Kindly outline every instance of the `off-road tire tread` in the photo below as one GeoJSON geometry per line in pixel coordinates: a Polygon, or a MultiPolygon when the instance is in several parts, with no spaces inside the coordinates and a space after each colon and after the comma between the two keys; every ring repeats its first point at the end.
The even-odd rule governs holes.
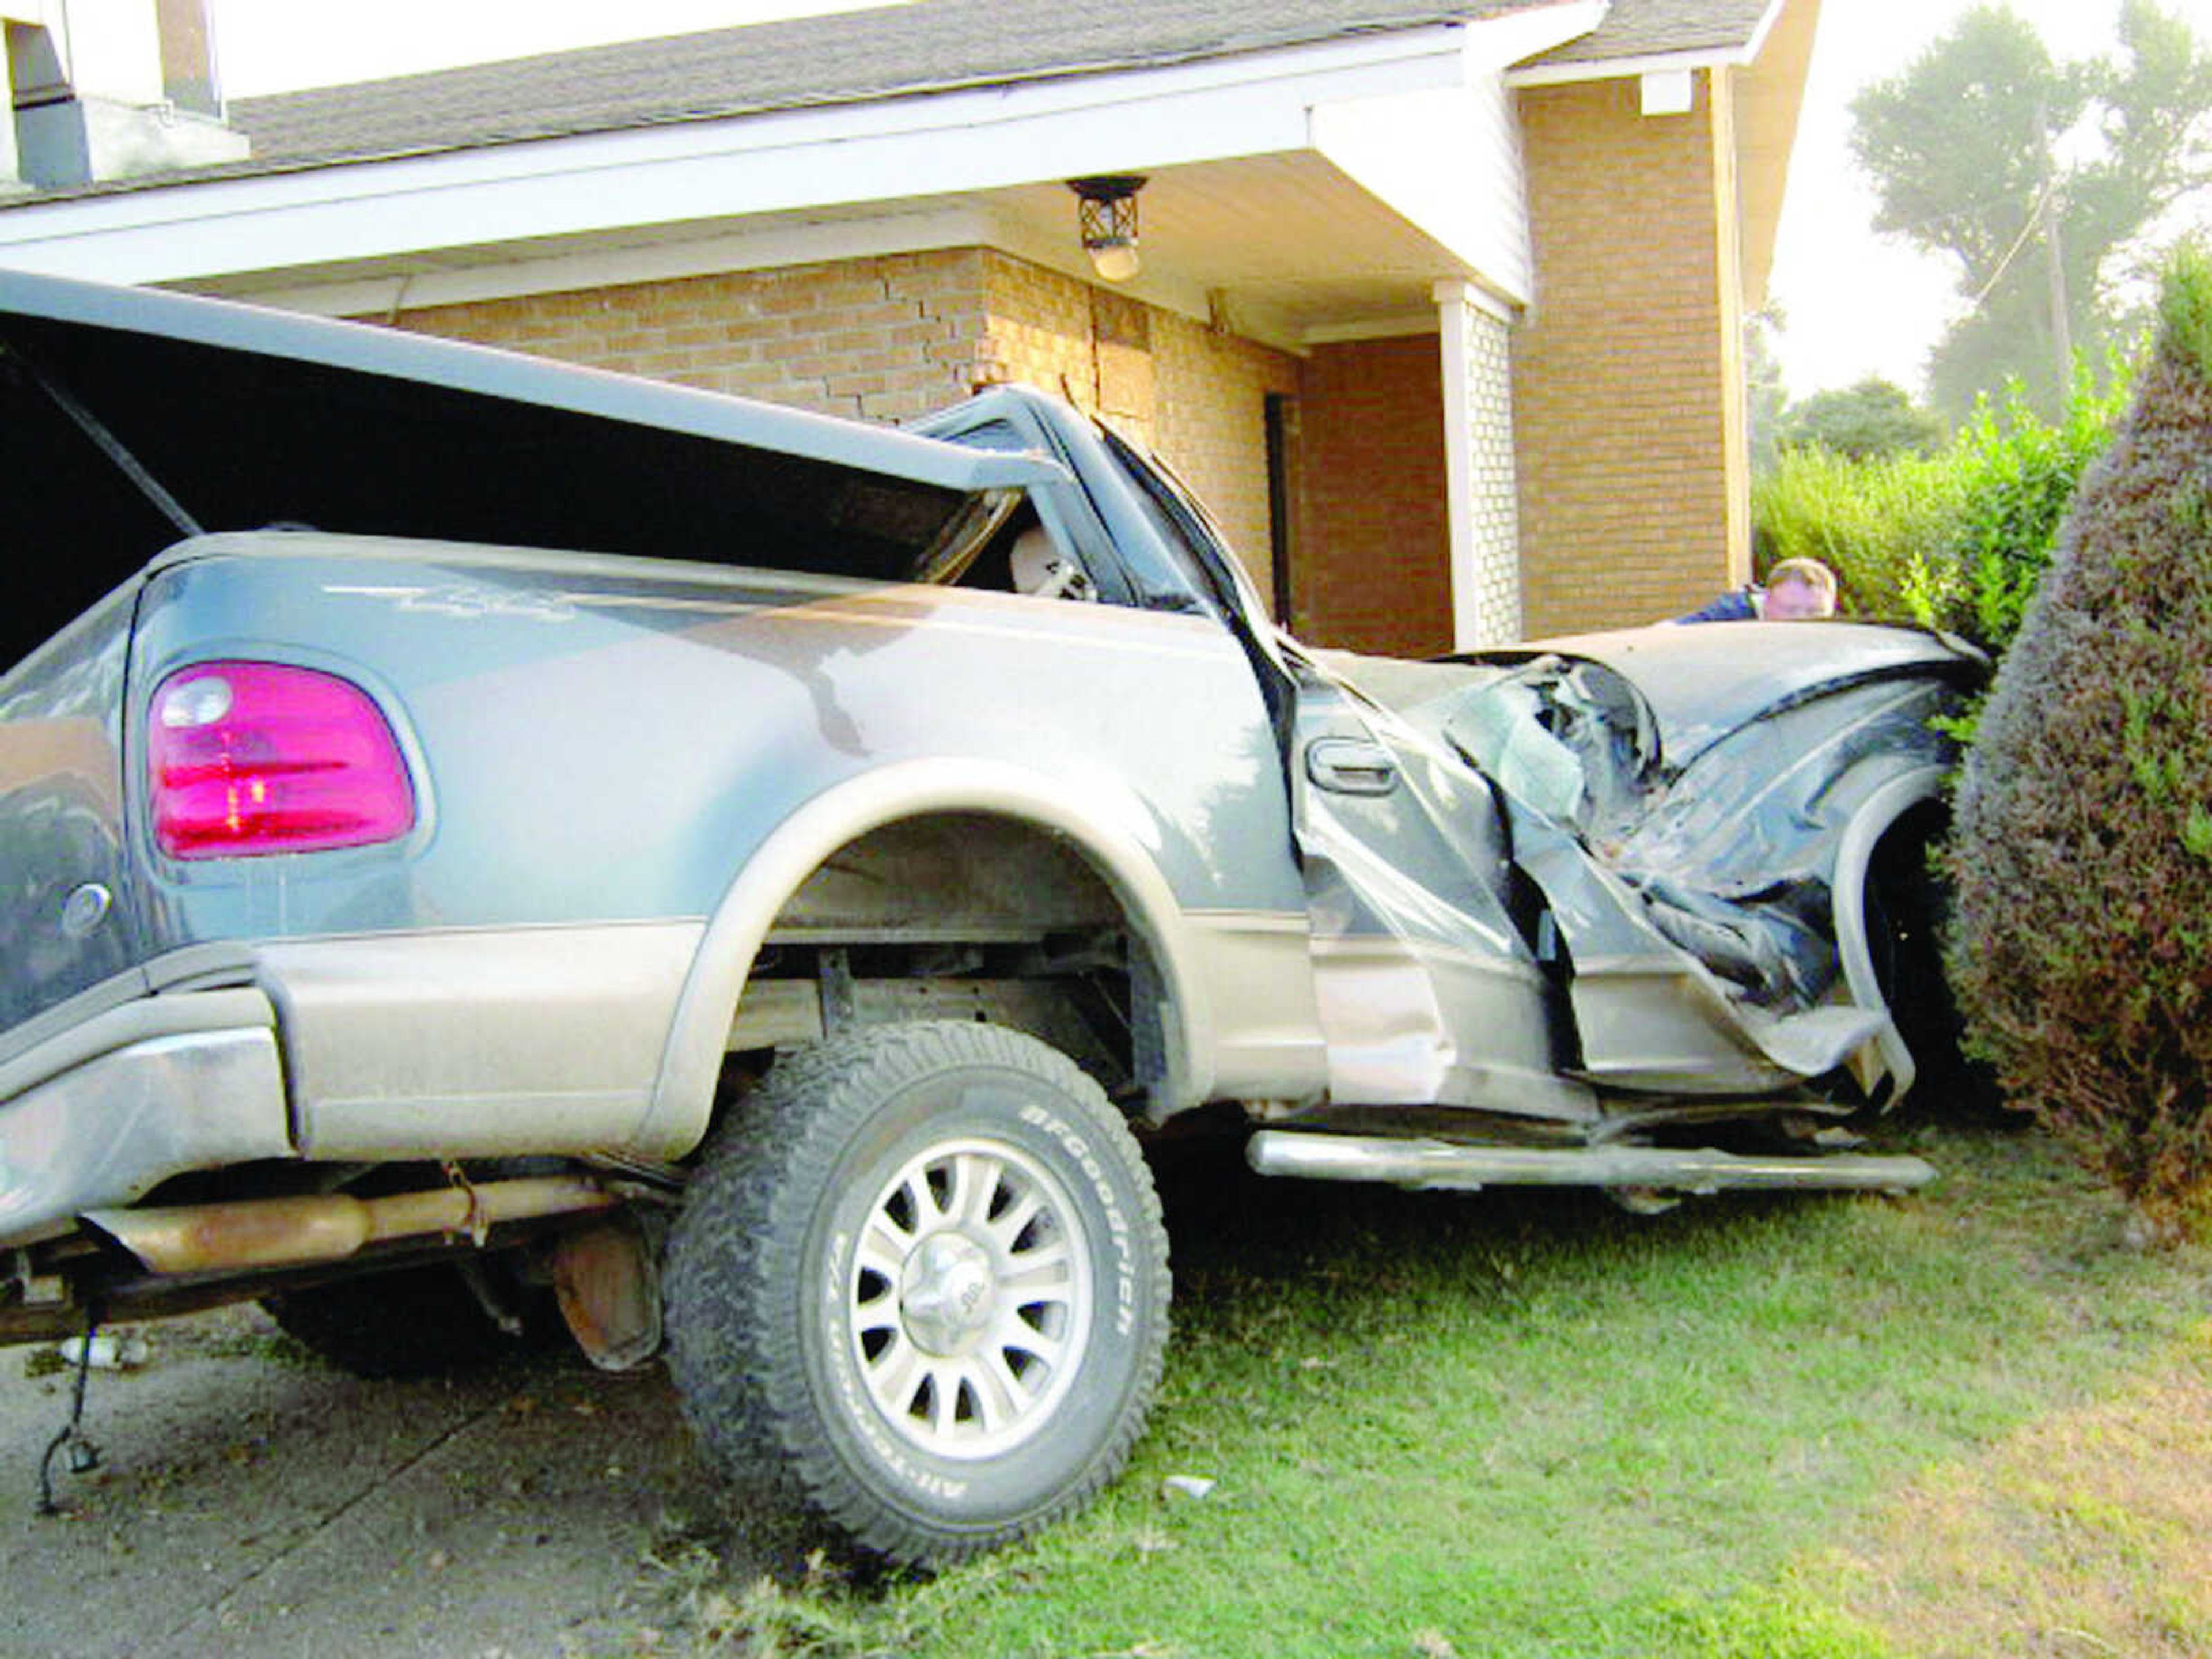
{"type": "Polygon", "coordinates": [[[763,1082],[738,1103],[704,1152],[669,1243],[666,1279],[671,1367],[687,1420],[713,1460],[731,1475],[827,1521],[865,1550],[901,1565],[944,1565],[1024,1538],[1087,1503],[1127,1463],[1162,1375],[1171,1284],[1159,1200],[1133,1135],[1094,1080],[1054,1048],[1004,1027],[939,1020],[880,1025],[840,1035],[781,1058],[763,1082]],[[804,1375],[790,1291],[799,1279],[809,1205],[854,1134],[887,1093],[945,1067],[982,1064],[1021,1073],[1049,1085],[1085,1116],[1092,1146],[1120,1160],[1140,1207],[1135,1224],[1150,1240],[1154,1276],[1149,1344],[1117,1423],[1081,1474],[1035,1510],[1003,1526],[957,1530],[925,1526],[888,1509],[845,1469],[805,1404],[794,1410],[775,1382],[804,1375]]]}

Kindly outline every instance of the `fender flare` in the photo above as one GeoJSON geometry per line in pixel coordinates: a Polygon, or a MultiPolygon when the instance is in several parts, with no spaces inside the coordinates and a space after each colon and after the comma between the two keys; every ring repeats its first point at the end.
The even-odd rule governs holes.
{"type": "MultiPolygon", "coordinates": [[[[1890,1014],[1881,991],[1866,927],[1864,893],[1873,856],[1882,838],[1907,811],[1930,801],[1941,803],[1948,767],[1932,764],[1916,768],[1887,780],[1869,796],[1848,824],[1838,847],[1832,901],[1838,951],[1848,989],[1858,1006],[1890,1014]]],[[[1903,1098],[1917,1077],[1917,1064],[1891,1016],[1873,1041],[1893,1083],[1887,1103],[1892,1106],[1903,1098]]]]}
{"type": "Polygon", "coordinates": [[[860,836],[897,822],[946,811],[994,815],[1061,836],[1106,883],[1147,947],[1164,982],[1163,1036],[1170,1097],[1178,1106],[1206,1100],[1212,1083],[1211,1007],[1176,896],[1129,825],[1145,821],[1141,803],[998,762],[941,757],[899,763],[836,785],[804,802],[776,827],[748,859],[708,921],[678,1000],[649,1104],[629,1144],[633,1150],[673,1158],[691,1151],[706,1133],[731,1022],[769,928],[799,887],[831,854],[860,836]]]}

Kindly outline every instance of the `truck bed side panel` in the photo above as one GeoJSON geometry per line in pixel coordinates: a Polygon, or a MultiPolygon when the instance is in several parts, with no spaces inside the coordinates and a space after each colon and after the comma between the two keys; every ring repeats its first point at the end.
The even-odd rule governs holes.
{"type": "Polygon", "coordinates": [[[683,948],[778,825],[839,785],[912,762],[989,760],[1109,817],[1115,840],[1142,848],[1185,914],[1303,924],[1282,781],[1265,708],[1237,643],[1212,620],[963,590],[812,579],[646,562],[294,536],[274,553],[210,538],[204,556],[158,568],[150,580],[133,668],[135,712],[165,673],[191,659],[270,654],[350,678],[383,706],[421,786],[416,830],[401,842],[335,853],[179,865],[154,857],[144,926],[164,950],[222,938],[260,942],[264,983],[284,1012],[302,1144],[369,1154],[379,1121],[425,1127],[478,1121],[505,1146],[559,1101],[562,1143],[617,1144],[639,1119],[671,1018],[683,948]],[[635,942],[644,955],[607,978],[619,1036],[577,1064],[593,957],[611,940],[635,942]],[[524,967],[497,995],[472,971],[443,1000],[428,980],[493,958],[524,967]],[[583,990],[547,994],[544,976],[566,961],[583,990]],[[360,1059],[382,1048],[398,1057],[382,1079],[360,1059]],[[425,1000],[467,1017],[423,1019],[425,1000]]]}
{"type": "Polygon", "coordinates": [[[0,1038],[43,1011],[131,969],[138,957],[127,905],[119,723],[133,591],[128,587],[110,596],[0,682],[0,957],[9,967],[0,977],[0,1038]]]}

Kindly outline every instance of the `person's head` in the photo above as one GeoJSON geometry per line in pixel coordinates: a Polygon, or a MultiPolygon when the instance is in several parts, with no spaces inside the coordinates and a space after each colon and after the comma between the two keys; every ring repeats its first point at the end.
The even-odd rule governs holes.
{"type": "Polygon", "coordinates": [[[1783,560],[1771,568],[1759,609],[1762,620],[1778,621],[1821,619],[1834,616],[1837,602],[1837,581],[1832,571],[1818,560],[1799,557],[1783,560]]]}

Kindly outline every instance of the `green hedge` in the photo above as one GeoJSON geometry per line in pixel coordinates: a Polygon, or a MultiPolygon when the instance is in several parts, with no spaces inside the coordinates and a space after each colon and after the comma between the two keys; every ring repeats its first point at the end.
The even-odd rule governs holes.
{"type": "Polygon", "coordinates": [[[2127,400],[2129,375],[2113,372],[2106,388],[2086,369],[2078,375],[2062,420],[2048,423],[2030,410],[2016,386],[1996,404],[1986,403],[1945,447],[1930,455],[1904,453],[1856,461],[1820,447],[1788,450],[1753,484],[1753,509],[1765,562],[1801,556],[1820,559],[1838,573],[1845,615],[1921,623],[1964,635],[1997,654],[2011,642],[2082,471],[2106,445],[2127,400]]]}

